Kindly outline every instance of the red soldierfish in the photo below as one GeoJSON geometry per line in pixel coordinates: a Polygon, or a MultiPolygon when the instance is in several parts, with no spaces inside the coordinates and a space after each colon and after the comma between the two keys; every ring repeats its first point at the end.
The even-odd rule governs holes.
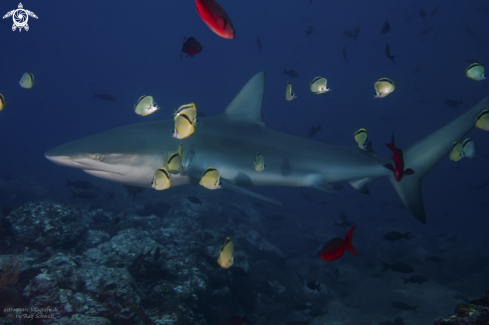
{"type": "Polygon", "coordinates": [[[187,53],[186,57],[190,56],[192,59],[195,54],[196,54],[202,51],[202,45],[193,37],[189,37],[188,39],[184,36],[183,42],[182,51],[180,55],[180,60],[182,60],[182,53],[187,53]]]}
{"type": "Polygon", "coordinates": [[[326,243],[319,253],[319,257],[323,260],[329,262],[333,261],[341,257],[346,249],[351,253],[355,255],[359,255],[354,249],[351,242],[352,238],[353,231],[356,226],[352,226],[346,235],[344,240],[338,237],[333,239],[326,243]]]}
{"type": "Polygon", "coordinates": [[[225,11],[213,0],[195,0],[196,8],[198,13],[201,18],[208,26],[214,33],[223,38],[230,39],[234,39],[234,29],[230,20],[225,11]]]}
{"type": "Polygon", "coordinates": [[[221,324],[222,325],[239,325],[243,323],[249,323],[249,321],[247,319],[247,315],[246,315],[241,318],[239,317],[234,317],[228,318],[222,321],[221,324]]]}
{"type": "Polygon", "coordinates": [[[397,182],[400,182],[404,175],[410,175],[414,174],[414,170],[413,170],[409,168],[405,170],[404,169],[404,164],[403,153],[401,149],[395,147],[394,136],[393,134],[391,143],[386,145],[392,152],[393,153],[392,158],[394,162],[394,166],[391,165],[393,164],[386,164],[383,166],[390,170],[394,173],[394,177],[397,182]]]}

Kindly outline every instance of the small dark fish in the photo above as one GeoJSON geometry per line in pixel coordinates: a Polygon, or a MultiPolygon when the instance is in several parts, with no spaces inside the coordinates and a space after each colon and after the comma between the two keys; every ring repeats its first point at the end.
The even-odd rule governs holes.
{"type": "Polygon", "coordinates": [[[343,34],[345,37],[354,38],[356,42],[359,33],[360,31],[360,26],[357,26],[355,30],[353,31],[355,32],[349,31],[345,31],[343,34]]]}
{"type": "Polygon", "coordinates": [[[99,98],[103,100],[110,101],[115,101],[116,99],[113,95],[107,94],[96,94],[94,91],[94,95],[93,98],[99,98]]]}
{"type": "Polygon", "coordinates": [[[354,224],[352,221],[348,221],[347,218],[347,217],[344,211],[340,211],[340,217],[342,220],[342,222],[340,223],[334,222],[333,226],[337,226],[346,228],[354,226],[354,224]]]}
{"type": "Polygon", "coordinates": [[[128,193],[127,197],[132,196],[133,196],[133,202],[134,202],[137,195],[138,194],[145,190],[145,188],[143,187],[141,187],[129,185],[124,184],[124,186],[126,189],[128,193]]]}
{"type": "Polygon", "coordinates": [[[312,304],[309,306],[305,304],[298,304],[292,307],[292,309],[296,311],[304,311],[310,309],[308,310],[312,310],[312,308],[313,304],[312,304]]]}
{"type": "Polygon", "coordinates": [[[152,320],[140,309],[135,305],[129,305],[129,309],[133,312],[138,316],[140,320],[147,324],[153,324],[152,320]]]}
{"type": "Polygon", "coordinates": [[[280,215],[275,215],[273,216],[268,216],[267,215],[266,220],[275,221],[282,221],[286,219],[286,216],[280,215]]]}
{"type": "Polygon", "coordinates": [[[409,236],[410,232],[404,233],[406,234],[402,234],[399,232],[394,231],[387,233],[383,238],[384,240],[393,241],[400,240],[403,238],[409,240],[410,240],[409,236]]]}
{"type": "Polygon", "coordinates": [[[226,319],[222,321],[220,325],[239,325],[243,323],[249,323],[248,318],[247,320],[247,315],[244,315],[242,318],[238,317],[231,317],[226,319]]]}
{"type": "Polygon", "coordinates": [[[405,278],[403,278],[405,282],[402,284],[404,285],[408,283],[416,283],[421,284],[427,281],[428,281],[428,277],[427,277],[423,275],[414,275],[407,279],[405,278]]]}
{"type": "Polygon", "coordinates": [[[410,306],[407,304],[403,302],[396,301],[391,304],[391,305],[396,308],[398,309],[405,310],[412,310],[417,313],[416,308],[419,306],[410,306]]]}
{"type": "Polygon", "coordinates": [[[1,210],[4,216],[6,216],[10,214],[13,210],[11,207],[5,206],[1,206],[1,210]]]}
{"type": "Polygon", "coordinates": [[[475,34],[472,29],[467,26],[463,29],[466,31],[466,32],[472,36],[475,36],[475,34]]]}
{"type": "Polygon", "coordinates": [[[157,262],[159,260],[160,256],[160,247],[158,246],[155,252],[154,257],[154,262],[157,262]]]}
{"type": "Polygon", "coordinates": [[[107,198],[107,200],[110,200],[115,198],[115,192],[111,191],[113,192],[110,192],[107,198]]]}
{"type": "MultiPolygon", "coordinates": [[[[324,311],[319,309],[318,310],[314,310],[310,311],[307,315],[311,317],[320,317],[324,315],[329,315],[328,310],[324,311]]],[[[307,325],[307,320],[306,323],[307,325]]]]}
{"type": "Polygon", "coordinates": [[[309,26],[305,32],[309,38],[309,34],[310,36],[313,32],[314,31],[314,27],[313,26],[309,26]]]}
{"type": "Polygon", "coordinates": [[[461,294],[457,294],[452,297],[455,299],[462,300],[467,303],[470,302],[469,298],[468,298],[465,296],[461,294]]]}
{"type": "Polygon", "coordinates": [[[435,16],[437,13],[439,9],[439,6],[437,6],[431,11],[430,16],[431,18],[435,16]]]}
{"type": "Polygon", "coordinates": [[[460,108],[460,105],[464,104],[463,103],[461,98],[459,101],[457,101],[448,99],[444,101],[445,104],[453,108],[460,108]]]}
{"type": "Polygon", "coordinates": [[[333,186],[334,189],[338,191],[343,189],[344,188],[342,184],[340,183],[335,183],[333,186]]]}
{"type": "Polygon", "coordinates": [[[439,257],[437,256],[427,256],[427,259],[425,260],[430,261],[436,263],[440,263],[444,261],[439,257]]]}
{"type": "Polygon", "coordinates": [[[385,34],[389,33],[390,29],[391,29],[390,22],[388,21],[386,21],[383,25],[381,29],[381,34],[385,34]]]}
{"type": "Polygon", "coordinates": [[[261,42],[260,37],[257,37],[256,42],[259,48],[259,51],[262,52],[261,47],[262,49],[263,44],[261,44],[261,42]]]}
{"type": "Polygon", "coordinates": [[[488,186],[489,184],[489,180],[487,180],[483,182],[478,188],[480,189],[488,186]]]}
{"type": "Polygon", "coordinates": [[[410,265],[403,263],[394,263],[390,265],[382,261],[381,261],[384,265],[384,269],[381,271],[383,272],[390,269],[396,272],[403,273],[410,273],[414,272],[414,270],[410,265]]]}
{"type": "Polygon", "coordinates": [[[317,126],[319,127],[311,127],[307,134],[308,134],[309,137],[312,137],[316,135],[318,131],[324,131],[321,128],[322,123],[321,123],[317,126]]]}
{"type": "Polygon", "coordinates": [[[114,225],[118,224],[121,220],[121,218],[119,217],[115,217],[112,221],[111,223],[114,225]]]}
{"type": "Polygon", "coordinates": [[[300,195],[307,201],[313,203],[315,201],[314,198],[311,194],[303,192],[304,191],[300,191],[300,195]]]}
{"type": "Polygon", "coordinates": [[[346,31],[342,34],[346,37],[353,38],[355,38],[356,41],[355,34],[351,31],[346,31]]]}
{"type": "Polygon", "coordinates": [[[378,324],[381,325],[405,325],[403,318],[399,317],[396,317],[394,320],[394,322],[390,321],[389,320],[378,324]]]}
{"type": "Polygon", "coordinates": [[[204,203],[204,201],[202,201],[197,197],[193,196],[189,196],[188,198],[187,196],[187,200],[195,204],[200,204],[202,207],[202,203],[204,203]]]}
{"type": "Polygon", "coordinates": [[[187,40],[187,37],[184,37],[183,42],[182,50],[180,56],[180,60],[182,60],[182,53],[187,53],[186,57],[191,57],[192,59],[194,55],[199,53],[201,52],[203,48],[201,44],[193,37],[189,37],[187,40]]]}
{"type": "Polygon", "coordinates": [[[139,270],[140,266],[144,259],[150,255],[151,251],[151,250],[146,253],[147,254],[140,253],[136,258],[128,269],[130,272],[135,271],[136,274],[139,270]]]}
{"type": "Polygon", "coordinates": [[[264,206],[266,205],[261,202],[253,202],[252,204],[257,207],[260,208],[266,207],[264,206]]]}
{"type": "Polygon", "coordinates": [[[233,275],[234,276],[244,277],[249,280],[249,276],[252,274],[249,272],[247,272],[242,268],[235,266],[229,268],[230,271],[233,275]]]}
{"type": "Polygon", "coordinates": [[[291,77],[298,77],[299,75],[295,70],[291,70],[287,71],[284,67],[284,72],[281,74],[285,74],[291,77]]]}
{"type": "Polygon", "coordinates": [[[422,18],[426,18],[427,16],[427,14],[424,8],[420,8],[419,10],[419,14],[422,18]]]}
{"type": "Polygon", "coordinates": [[[77,181],[71,182],[67,179],[66,178],[67,184],[66,182],[65,188],[71,186],[75,188],[88,190],[94,188],[94,185],[87,181],[77,181]]]}
{"type": "Polygon", "coordinates": [[[95,193],[90,191],[85,191],[79,192],[77,193],[72,190],[71,191],[72,195],[70,199],[77,197],[90,200],[97,199],[98,197],[99,196],[95,193]]]}
{"type": "Polygon", "coordinates": [[[390,52],[391,50],[390,45],[388,42],[385,48],[385,52],[389,59],[394,63],[396,63],[395,60],[396,57],[398,57],[398,55],[391,55],[390,52]]]}
{"type": "Polygon", "coordinates": [[[304,280],[302,276],[297,272],[295,272],[295,273],[300,284],[302,285],[304,284],[304,280]]]}
{"type": "Polygon", "coordinates": [[[99,210],[97,209],[102,209],[102,206],[101,205],[97,205],[92,207],[91,206],[88,210],[88,211],[99,210]]]}
{"type": "Polygon", "coordinates": [[[418,36],[424,36],[430,33],[433,29],[433,27],[429,27],[431,28],[426,28],[421,30],[418,34],[418,36]]]}
{"type": "Polygon", "coordinates": [[[317,283],[313,280],[309,281],[306,285],[309,289],[313,290],[317,290],[320,294],[321,292],[320,287],[320,283],[317,283]]]}
{"type": "Polygon", "coordinates": [[[346,46],[345,46],[342,51],[341,53],[346,61],[348,62],[347,54],[348,54],[346,46]]]}
{"type": "Polygon", "coordinates": [[[404,23],[408,23],[412,21],[415,16],[414,14],[411,15],[405,18],[404,23]]]}

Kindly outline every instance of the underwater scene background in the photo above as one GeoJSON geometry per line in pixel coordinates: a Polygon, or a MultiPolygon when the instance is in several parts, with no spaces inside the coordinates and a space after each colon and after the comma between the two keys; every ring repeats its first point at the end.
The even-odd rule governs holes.
{"type": "MultiPolygon", "coordinates": [[[[298,137],[344,147],[356,147],[354,131],[365,127],[376,154],[386,160],[393,154],[386,146],[395,131],[396,146],[402,149],[426,137],[463,114],[489,94],[489,81],[468,79],[465,69],[474,62],[484,66],[489,62],[489,4],[485,1],[337,1],[315,0],[217,1],[234,26],[235,39],[226,39],[213,32],[196,9],[196,2],[213,7],[213,1],[88,1],[37,0],[22,3],[24,9],[33,12],[39,18],[28,17],[29,30],[12,30],[14,15],[0,20],[0,92],[5,99],[0,115],[0,324],[13,324],[303,324],[489,324],[489,261],[488,244],[489,142],[487,132],[474,127],[467,136],[476,144],[475,158],[450,161],[448,156],[424,179],[422,189],[428,224],[419,223],[408,211],[385,176],[369,182],[370,196],[361,194],[346,182],[335,183],[336,196],[308,187],[249,187],[252,191],[284,203],[285,209],[227,191],[212,191],[197,185],[181,186],[162,191],[127,186],[97,178],[76,169],[57,166],[43,157],[45,152],[57,146],[110,129],[136,123],[172,119],[176,108],[191,102],[207,117],[220,115],[249,79],[262,70],[267,76],[262,117],[269,129],[298,137]],[[352,244],[358,256],[348,253],[328,263],[317,255],[332,238],[343,238],[355,224],[352,244]],[[142,95],[151,95],[161,109],[147,116],[136,115],[133,106],[142,95]],[[224,269],[216,262],[227,236],[234,244],[234,265],[224,269]],[[396,89],[385,98],[374,99],[374,82],[389,77],[396,89]],[[317,76],[326,78],[331,91],[320,95],[312,94],[309,83],[317,76]],[[194,37],[203,49],[188,58],[183,37],[194,37]],[[18,82],[26,71],[34,76],[33,88],[25,89],[18,82]],[[287,102],[284,95],[289,81],[297,98],[287,102]]],[[[1,0],[0,15],[20,8],[17,1],[1,0]]]]}

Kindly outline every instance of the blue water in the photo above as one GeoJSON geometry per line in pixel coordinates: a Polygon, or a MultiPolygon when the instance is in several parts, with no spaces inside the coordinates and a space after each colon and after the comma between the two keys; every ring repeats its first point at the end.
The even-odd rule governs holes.
{"type": "MultiPolygon", "coordinates": [[[[129,124],[170,118],[173,111],[181,105],[192,102],[208,116],[219,115],[245,83],[259,71],[266,71],[267,77],[263,116],[268,128],[306,138],[310,127],[322,123],[323,130],[312,139],[342,146],[355,146],[353,131],[361,127],[367,128],[376,153],[384,158],[391,155],[385,145],[395,130],[397,147],[403,148],[425,137],[462,114],[489,93],[489,80],[477,82],[466,77],[464,69],[473,59],[489,65],[489,45],[486,35],[489,28],[489,10],[485,1],[340,1],[308,0],[219,1],[233,22],[236,33],[235,40],[222,39],[212,32],[197,15],[193,1],[42,1],[23,1],[24,8],[33,11],[39,18],[29,18],[30,31],[12,32],[12,18],[0,20],[0,92],[5,96],[6,106],[0,113],[0,174],[37,179],[56,187],[64,186],[65,178],[89,180],[101,187],[108,183],[75,170],[57,166],[44,158],[44,152],[58,145],[105,130],[129,124]],[[146,118],[134,114],[132,106],[142,94],[152,95],[162,109],[146,118]],[[375,81],[383,76],[396,79],[396,91],[384,99],[373,99],[375,81]],[[203,51],[192,58],[178,60],[184,36],[193,36],[203,45],[203,51]],[[332,90],[328,95],[314,95],[308,90],[309,81],[318,76],[326,77],[332,90]],[[25,71],[36,75],[33,89],[22,89],[17,82],[25,71]],[[286,103],[284,96],[286,81],[293,84],[298,99],[286,103]],[[92,97],[94,92],[112,94],[118,99],[111,102],[92,97]],[[399,55],[395,64],[383,53],[386,43],[391,44],[391,53],[399,55]],[[345,31],[354,29],[360,25],[358,40],[342,36],[345,31]],[[444,104],[445,99],[463,100],[461,108],[455,109],[444,104]],[[282,74],[284,68],[297,70],[299,78],[292,78],[282,74]],[[391,32],[382,36],[380,30],[386,20],[390,20],[391,32]],[[426,9],[429,18],[423,19],[418,13],[421,7],[426,9]],[[348,63],[340,54],[345,46],[348,52],[348,63]],[[262,54],[255,43],[258,36],[263,44],[262,54]],[[417,36],[425,28],[434,28],[425,36],[417,36]],[[315,26],[309,37],[304,33],[308,26],[315,26]],[[440,9],[432,18],[430,14],[437,5],[440,9]]],[[[468,135],[477,145],[477,158],[455,162],[444,159],[423,181],[423,194],[429,224],[421,225],[409,212],[392,205],[401,203],[392,187],[384,177],[370,182],[371,197],[361,196],[347,184],[337,197],[311,189],[301,189],[313,196],[316,202],[327,200],[325,205],[312,204],[302,199],[297,188],[259,188],[258,192],[288,202],[288,211],[300,215],[301,222],[325,227],[339,220],[340,208],[365,229],[356,232],[370,233],[379,225],[365,220],[372,215],[381,215],[383,219],[396,218],[394,230],[425,233],[447,232],[477,250],[487,244],[489,187],[478,188],[489,178],[489,133],[474,128],[468,135]],[[390,203],[384,212],[378,206],[385,202],[390,203]]],[[[18,7],[17,1],[3,0],[0,4],[0,15],[18,7]]],[[[268,214],[281,213],[276,207],[265,207],[268,214]]]]}

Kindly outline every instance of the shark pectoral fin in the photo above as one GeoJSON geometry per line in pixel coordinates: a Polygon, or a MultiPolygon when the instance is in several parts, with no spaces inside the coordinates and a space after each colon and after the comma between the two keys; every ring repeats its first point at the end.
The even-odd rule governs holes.
{"type": "Polygon", "coordinates": [[[368,183],[376,177],[365,177],[367,178],[356,179],[349,181],[350,185],[357,190],[362,193],[366,195],[370,195],[371,194],[367,186],[367,182],[368,183]]]}
{"type": "Polygon", "coordinates": [[[317,189],[323,191],[333,194],[337,194],[337,191],[336,191],[331,183],[323,182],[321,183],[319,183],[312,185],[312,187],[317,189]]]}
{"type": "Polygon", "coordinates": [[[424,224],[426,224],[426,214],[422,195],[421,186],[422,178],[415,174],[411,176],[402,178],[402,180],[398,183],[392,175],[388,176],[389,179],[404,204],[414,216],[418,220],[424,224]]]}
{"type": "Polygon", "coordinates": [[[227,179],[221,177],[220,179],[222,183],[223,189],[231,191],[240,194],[244,195],[260,200],[277,206],[284,207],[284,205],[280,202],[272,198],[261,195],[246,189],[240,186],[236,185],[231,181],[227,179]]]}

